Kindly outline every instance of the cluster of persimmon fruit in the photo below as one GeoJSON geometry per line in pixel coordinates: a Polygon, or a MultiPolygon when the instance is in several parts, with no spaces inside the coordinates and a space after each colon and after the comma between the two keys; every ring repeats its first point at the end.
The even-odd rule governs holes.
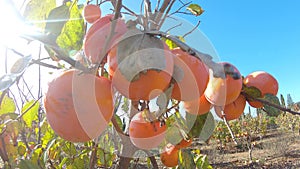
{"type": "MultiPolygon", "coordinates": [[[[159,96],[172,86],[171,99],[182,102],[187,114],[201,115],[207,113],[213,108],[218,116],[227,120],[237,119],[243,112],[247,101],[252,106],[258,108],[264,106],[260,103],[242,95],[243,88],[252,87],[259,89],[262,98],[267,93],[276,95],[278,91],[278,84],[275,78],[267,72],[257,71],[243,77],[235,66],[227,62],[217,63],[224,67],[225,78],[215,77],[210,69],[198,58],[178,48],[170,49],[163,40],[157,37],[146,34],[141,31],[133,34],[128,25],[123,19],[113,20],[115,15],[109,14],[102,17],[99,6],[90,4],[83,9],[83,18],[91,25],[86,33],[83,45],[83,50],[86,57],[92,64],[103,65],[109,76],[104,76],[98,73],[92,74],[83,72],[74,68],[63,72],[50,82],[44,100],[44,105],[48,122],[55,132],[64,139],[73,142],[85,142],[100,136],[112,118],[114,110],[114,94],[116,90],[131,101],[149,101],[159,96]]],[[[128,134],[132,143],[138,148],[147,150],[158,147],[165,139],[165,134],[168,128],[159,117],[149,120],[149,108],[139,112],[130,120],[128,134]]],[[[161,154],[161,160],[167,166],[172,167],[178,165],[178,150],[192,144],[192,139],[183,139],[177,144],[164,144],[164,150],[161,154]]]]}

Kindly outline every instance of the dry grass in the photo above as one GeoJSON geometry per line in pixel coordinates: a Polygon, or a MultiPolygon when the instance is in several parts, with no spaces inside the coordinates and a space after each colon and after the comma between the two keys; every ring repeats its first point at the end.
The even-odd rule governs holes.
{"type": "Polygon", "coordinates": [[[252,162],[250,162],[248,149],[242,149],[237,147],[232,143],[227,144],[225,148],[221,150],[218,149],[218,144],[215,142],[213,142],[209,145],[204,145],[200,146],[201,152],[208,155],[210,163],[212,164],[214,168],[230,169],[233,168],[281,168],[300,168],[300,136],[293,133],[280,131],[279,130],[275,131],[269,132],[266,136],[261,139],[257,140],[252,152],[252,162]]]}

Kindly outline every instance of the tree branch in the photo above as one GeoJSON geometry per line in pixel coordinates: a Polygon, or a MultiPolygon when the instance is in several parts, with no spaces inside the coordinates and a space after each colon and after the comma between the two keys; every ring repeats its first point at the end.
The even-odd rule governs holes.
{"type": "Polygon", "coordinates": [[[172,0],[167,9],[165,13],[163,18],[161,19],[159,24],[158,25],[157,30],[159,30],[165,21],[165,20],[168,16],[168,14],[170,11],[175,2],[175,0],[172,0]]]}
{"type": "Polygon", "coordinates": [[[185,38],[186,36],[190,34],[195,30],[196,30],[199,25],[200,25],[200,21],[198,21],[198,22],[194,28],[188,32],[183,35],[182,37],[185,38]]]}
{"type": "Polygon", "coordinates": [[[177,13],[180,13],[180,10],[188,5],[192,3],[192,1],[185,3],[175,11],[170,14],[169,15],[169,16],[173,15],[177,13]]]}
{"type": "MultiPolygon", "coordinates": [[[[170,4],[171,0],[164,0],[162,5],[160,9],[157,11],[155,11],[154,16],[154,24],[159,25],[158,23],[160,23],[160,21],[165,11],[169,5],[169,2],[170,4]]],[[[155,30],[159,30],[157,28],[159,27],[157,26],[155,30]]]]}
{"type": "Polygon", "coordinates": [[[294,115],[300,115],[300,112],[298,112],[294,111],[289,108],[281,107],[281,106],[268,101],[262,98],[255,98],[249,95],[244,92],[241,92],[241,94],[245,96],[247,98],[249,98],[255,101],[258,101],[262,103],[270,106],[280,110],[286,112],[290,113],[294,115]]]}

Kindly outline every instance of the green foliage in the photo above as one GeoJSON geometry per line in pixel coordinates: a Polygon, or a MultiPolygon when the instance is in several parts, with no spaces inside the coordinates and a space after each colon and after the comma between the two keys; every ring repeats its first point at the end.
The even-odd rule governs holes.
{"type": "Polygon", "coordinates": [[[208,113],[207,113],[203,115],[195,115],[188,113],[186,113],[186,118],[188,127],[190,130],[188,134],[190,136],[196,138],[194,137],[199,137],[201,133],[203,127],[205,123],[208,116],[208,113]]]}
{"type": "Polygon", "coordinates": [[[26,103],[25,104],[22,109],[22,113],[24,113],[24,115],[22,117],[25,123],[28,127],[32,127],[32,123],[33,121],[38,119],[38,113],[40,105],[39,102],[37,102],[33,100],[31,101],[30,101],[26,103]]]}
{"type": "Polygon", "coordinates": [[[214,130],[216,126],[216,123],[214,118],[211,112],[208,112],[205,122],[204,126],[203,126],[199,136],[199,139],[203,141],[207,141],[213,134],[214,130]]]}
{"type": "Polygon", "coordinates": [[[196,163],[196,167],[199,169],[213,169],[213,167],[209,164],[207,155],[204,155],[200,154],[199,156],[198,154],[198,158],[197,156],[195,160],[196,163]]]}
{"type": "Polygon", "coordinates": [[[47,18],[47,24],[46,22],[45,32],[46,32],[54,36],[55,38],[55,39],[60,35],[63,28],[65,24],[69,19],[70,18],[70,14],[69,7],[66,5],[64,4],[51,10],[47,18]]]}
{"type": "MultiPolygon", "coordinates": [[[[8,113],[12,113],[16,111],[16,107],[13,99],[9,97],[6,95],[4,95],[4,96],[1,103],[0,108],[0,115],[6,114],[8,113]]],[[[0,92],[0,96],[2,96],[2,94],[4,93],[0,92]]]]}
{"type": "Polygon", "coordinates": [[[196,4],[191,4],[187,7],[187,11],[188,9],[193,15],[197,16],[201,15],[204,11],[201,7],[200,5],[196,4]]]}
{"type": "MultiPolygon", "coordinates": [[[[69,9],[70,15],[70,19],[65,23],[60,35],[57,36],[56,42],[60,48],[64,49],[67,53],[74,51],[72,50],[78,51],[82,47],[84,35],[84,29],[85,29],[84,25],[84,21],[81,15],[81,11],[78,7],[78,6],[75,1],[74,3],[67,3],[67,5],[69,9]]],[[[63,11],[66,9],[62,9],[63,11]]]]}
{"type": "MultiPolygon", "coordinates": [[[[277,117],[281,112],[280,110],[272,106],[265,104],[264,103],[264,108],[266,112],[269,116],[273,116],[277,117]]],[[[279,100],[278,97],[271,94],[266,94],[264,97],[264,99],[274,104],[279,106],[281,105],[279,100]]]]}
{"type": "Polygon", "coordinates": [[[24,18],[29,22],[35,25],[35,26],[44,30],[46,23],[47,22],[42,22],[46,20],[46,18],[51,10],[56,7],[56,0],[42,0],[44,1],[38,0],[30,0],[25,8],[25,10],[23,14],[24,18]]]}
{"type": "Polygon", "coordinates": [[[288,108],[292,108],[292,107],[294,104],[294,102],[290,94],[288,94],[287,97],[287,106],[288,108]]]}
{"type": "Polygon", "coordinates": [[[247,87],[248,86],[243,86],[243,92],[253,98],[260,98],[262,96],[261,91],[257,88],[253,86],[247,87]]]}
{"type": "MultiPolygon", "coordinates": [[[[174,42],[170,40],[165,38],[161,38],[164,42],[165,40],[165,42],[170,49],[174,49],[178,47],[174,42]]],[[[180,36],[177,36],[177,37],[180,41],[185,42],[185,41],[184,37],[180,36]]]]}
{"type": "Polygon", "coordinates": [[[31,160],[21,160],[19,165],[17,166],[21,169],[39,169],[39,166],[38,165],[33,163],[31,160]]]}
{"type": "Polygon", "coordinates": [[[179,152],[179,163],[178,168],[181,169],[192,168],[196,168],[196,165],[194,161],[194,157],[192,153],[191,152],[191,151],[185,149],[181,149],[179,152]]]}

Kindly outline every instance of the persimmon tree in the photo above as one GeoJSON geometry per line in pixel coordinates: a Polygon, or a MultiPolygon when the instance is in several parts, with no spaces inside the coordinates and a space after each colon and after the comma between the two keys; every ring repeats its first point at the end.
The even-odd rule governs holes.
{"type": "Polygon", "coordinates": [[[23,12],[17,9],[10,1],[6,0],[23,24],[35,31],[21,33],[19,37],[25,40],[28,44],[37,43],[36,52],[23,53],[14,48],[7,47],[4,59],[7,73],[0,78],[0,113],[1,117],[0,154],[5,168],[90,168],[105,167],[128,168],[140,163],[158,169],[157,159],[167,166],[182,168],[211,168],[206,156],[191,147],[195,138],[207,141],[214,130],[217,117],[224,121],[235,141],[235,137],[227,121],[237,119],[243,112],[246,103],[262,103],[258,106],[278,115],[280,110],[296,114],[298,113],[280,105],[277,97],[278,83],[274,77],[267,73],[254,73],[244,78],[235,66],[227,62],[217,62],[213,57],[190,44],[187,37],[192,35],[197,29],[200,22],[185,32],[172,34],[173,29],[187,25],[181,23],[179,17],[185,15],[197,18],[205,11],[195,2],[187,2],[172,0],[156,1],[142,0],[139,13],[121,0],[100,0],[83,3],[76,1],[63,1],[60,5],[54,0],[41,1],[32,0],[25,4],[23,12]],[[45,72],[40,71],[43,67],[54,74],[50,79],[43,79],[45,72]],[[28,78],[29,69],[35,65],[37,76],[28,78]],[[37,79],[36,95],[30,85],[31,78],[37,79]],[[8,68],[7,60],[14,56],[19,58],[8,68]],[[50,80],[47,90],[41,85],[43,80],[50,80]],[[257,79],[256,74],[262,74],[259,78],[269,77],[270,81],[257,79]],[[270,85],[274,86],[274,90],[266,92],[270,85]]]}

